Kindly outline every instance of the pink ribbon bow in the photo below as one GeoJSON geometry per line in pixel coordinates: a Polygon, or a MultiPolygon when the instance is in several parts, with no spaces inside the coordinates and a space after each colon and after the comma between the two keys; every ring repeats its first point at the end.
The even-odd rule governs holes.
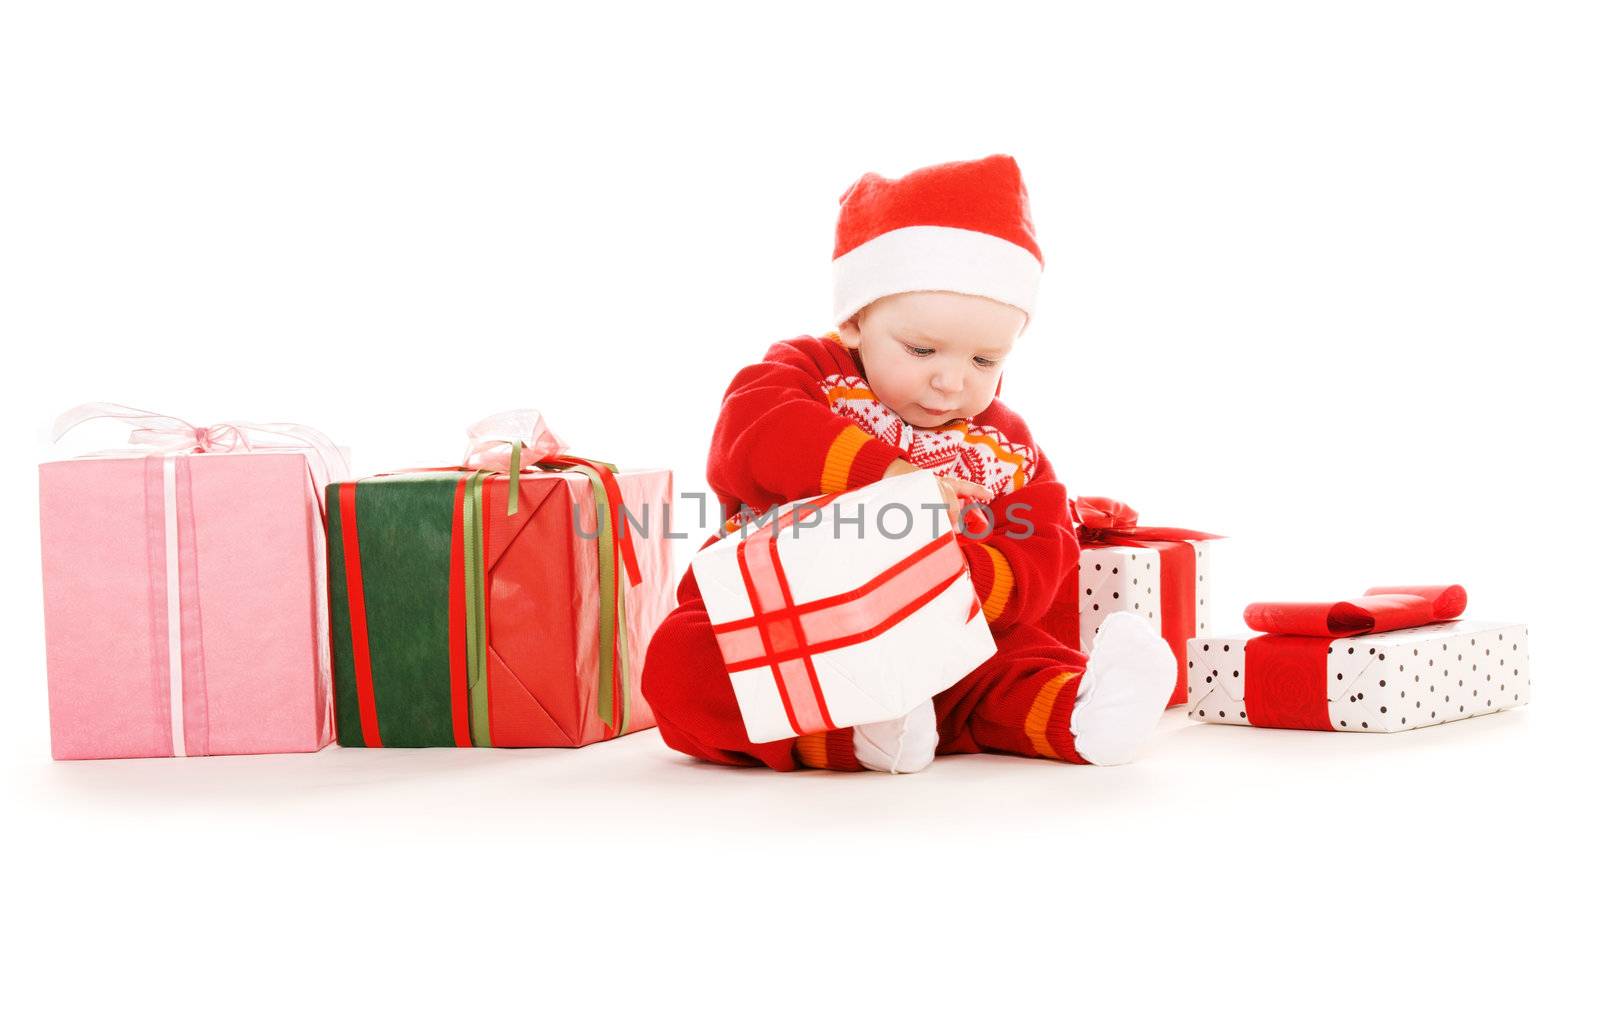
{"type": "Polygon", "coordinates": [[[489,469],[509,473],[514,465],[518,468],[547,461],[566,452],[566,445],[545,423],[540,412],[531,408],[501,412],[482,419],[468,428],[469,444],[461,465],[473,469],[489,469]]]}
{"type": "Polygon", "coordinates": [[[305,454],[311,467],[311,475],[319,490],[329,482],[349,477],[345,455],[325,434],[307,426],[289,423],[221,423],[199,427],[179,418],[111,403],[89,403],[75,407],[59,416],[52,427],[52,440],[58,442],[76,427],[98,419],[112,419],[131,427],[127,449],[106,451],[89,454],[112,456],[120,454],[169,455],[274,451],[293,451],[305,454]]]}

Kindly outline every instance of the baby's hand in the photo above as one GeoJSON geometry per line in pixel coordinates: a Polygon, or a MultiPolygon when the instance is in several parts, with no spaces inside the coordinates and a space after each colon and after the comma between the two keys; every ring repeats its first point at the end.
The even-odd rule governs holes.
{"type": "Polygon", "coordinates": [[[952,527],[959,532],[979,533],[987,528],[988,522],[980,510],[972,510],[964,516],[963,509],[967,504],[977,502],[987,503],[993,500],[993,492],[981,485],[960,479],[940,476],[939,483],[949,511],[952,527]]]}
{"type": "MultiPolygon", "coordinates": [[[[959,530],[963,526],[962,509],[969,502],[991,502],[994,493],[980,484],[953,477],[938,477],[940,489],[948,508],[952,526],[959,530]]],[[[904,459],[896,459],[886,468],[885,477],[918,472],[922,469],[904,459]]]]}

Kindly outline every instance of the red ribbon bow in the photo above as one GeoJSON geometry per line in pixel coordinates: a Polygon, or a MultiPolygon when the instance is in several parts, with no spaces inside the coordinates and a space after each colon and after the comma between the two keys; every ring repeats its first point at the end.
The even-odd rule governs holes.
{"type": "Polygon", "coordinates": [[[1137,545],[1153,541],[1187,541],[1216,539],[1223,536],[1188,529],[1167,527],[1141,527],[1137,525],[1138,512],[1125,503],[1108,497],[1092,497],[1086,496],[1070,500],[1069,506],[1079,526],[1078,533],[1080,544],[1137,545]]]}
{"type": "Polygon", "coordinates": [[[1461,585],[1371,588],[1359,598],[1330,603],[1251,603],[1244,611],[1245,622],[1251,629],[1265,633],[1336,638],[1422,626],[1456,618],[1465,610],[1468,595],[1461,585]]]}

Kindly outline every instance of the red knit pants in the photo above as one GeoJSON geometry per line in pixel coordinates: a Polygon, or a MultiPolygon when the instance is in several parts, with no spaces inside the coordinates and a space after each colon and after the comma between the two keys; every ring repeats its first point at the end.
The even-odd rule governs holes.
{"type": "MultiPolygon", "coordinates": [[[[765,765],[779,771],[811,766],[857,771],[851,728],[759,744],[749,742],[736,700],[693,576],[688,574],[679,589],[679,606],[668,616],[649,643],[641,684],[666,743],[676,750],[708,761],[741,766],[765,765]]],[[[995,752],[1081,763],[1069,727],[1079,679],[1087,657],[1033,626],[1016,626],[994,632],[998,653],[934,700],[939,729],[938,754],[995,752]]]]}

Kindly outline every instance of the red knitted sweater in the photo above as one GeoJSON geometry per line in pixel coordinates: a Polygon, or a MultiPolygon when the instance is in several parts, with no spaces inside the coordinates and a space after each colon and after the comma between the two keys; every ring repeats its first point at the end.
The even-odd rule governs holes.
{"type": "Polygon", "coordinates": [[[882,478],[890,462],[899,457],[940,474],[980,483],[994,491],[994,525],[982,540],[958,535],[988,620],[995,627],[1040,622],[1053,603],[1069,564],[1077,562],[1078,544],[1068,515],[1067,494],[1021,418],[997,400],[972,420],[957,420],[931,431],[912,428],[876,400],[856,355],[831,335],[821,338],[805,336],[773,344],[762,361],[741,369],[726,391],[708,459],[707,478],[729,517],[745,506],[759,513],[787,501],[861,487],[882,478]]]}

